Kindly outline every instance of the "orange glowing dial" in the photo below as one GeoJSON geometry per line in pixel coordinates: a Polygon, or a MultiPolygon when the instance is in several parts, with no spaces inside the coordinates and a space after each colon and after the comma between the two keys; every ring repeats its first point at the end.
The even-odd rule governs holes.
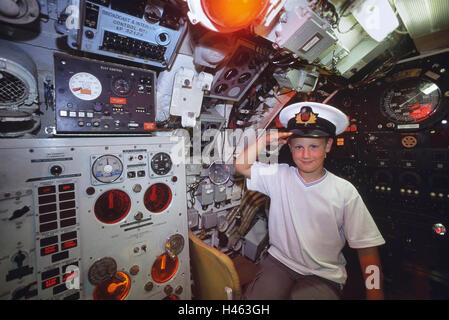
{"type": "Polygon", "coordinates": [[[114,278],[109,281],[107,281],[96,286],[94,290],[93,297],[94,300],[124,300],[128,294],[130,290],[131,286],[131,282],[130,277],[125,273],[120,271],[115,274],[114,278]]]}

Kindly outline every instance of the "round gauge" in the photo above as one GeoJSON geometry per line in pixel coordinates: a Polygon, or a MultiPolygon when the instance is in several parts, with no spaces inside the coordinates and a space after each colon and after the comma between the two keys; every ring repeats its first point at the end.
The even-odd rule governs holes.
{"type": "Polygon", "coordinates": [[[113,93],[119,96],[124,97],[130,95],[132,91],[132,85],[131,81],[123,78],[114,78],[111,85],[113,93]]]}
{"type": "Polygon", "coordinates": [[[104,193],[97,199],[95,203],[94,210],[95,215],[98,220],[104,223],[110,224],[115,223],[123,219],[128,213],[130,209],[131,205],[131,200],[129,196],[123,191],[114,189],[116,190],[110,190],[104,193]]]}
{"type": "Polygon", "coordinates": [[[184,239],[182,235],[180,234],[174,234],[167,240],[165,246],[167,252],[173,259],[176,256],[183,250],[184,246],[184,239]]]}
{"type": "Polygon", "coordinates": [[[397,124],[414,124],[419,123],[433,116],[438,110],[442,97],[440,88],[434,82],[420,78],[406,78],[398,81],[390,86],[384,93],[381,100],[381,112],[386,117],[397,124]]]}
{"type": "Polygon", "coordinates": [[[152,267],[151,274],[154,281],[158,283],[163,283],[171,279],[175,274],[178,268],[179,262],[178,257],[172,258],[166,253],[164,253],[157,258],[154,263],[152,267]]]}
{"type": "Polygon", "coordinates": [[[98,78],[93,75],[89,73],[83,72],[74,74],[69,81],[69,88],[73,95],[82,100],[90,101],[95,99],[99,97],[102,91],[102,87],[101,83],[98,78]]]}
{"type": "Polygon", "coordinates": [[[231,174],[231,170],[229,166],[227,164],[220,162],[214,162],[210,165],[209,170],[209,178],[212,183],[216,185],[221,185],[227,183],[229,179],[231,174]]]}
{"type": "Polygon", "coordinates": [[[89,269],[88,272],[88,277],[90,284],[97,285],[104,282],[112,280],[117,271],[117,266],[116,262],[113,258],[109,257],[105,257],[95,262],[89,269]]]}
{"type": "Polygon", "coordinates": [[[111,183],[115,181],[122,175],[123,169],[123,165],[121,161],[118,157],[111,155],[105,155],[100,157],[95,160],[92,166],[92,174],[95,178],[97,180],[104,183],[111,183]]]}
{"type": "Polygon", "coordinates": [[[129,276],[125,272],[119,271],[114,276],[111,280],[102,283],[96,286],[93,293],[93,300],[124,300],[128,294],[130,290],[131,284],[131,280],[129,276]]]}
{"type": "Polygon", "coordinates": [[[168,207],[171,202],[172,198],[172,193],[170,188],[165,184],[161,183],[157,183],[150,186],[144,195],[144,205],[150,212],[157,213],[164,211],[168,207]]]}
{"type": "Polygon", "coordinates": [[[171,170],[172,166],[172,162],[170,157],[167,153],[161,152],[153,156],[151,160],[151,167],[154,172],[159,175],[165,175],[171,170]]]}

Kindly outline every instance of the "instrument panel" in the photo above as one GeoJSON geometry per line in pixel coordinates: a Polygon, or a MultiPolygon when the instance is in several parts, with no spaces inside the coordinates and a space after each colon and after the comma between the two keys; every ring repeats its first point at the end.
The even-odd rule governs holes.
{"type": "Polygon", "coordinates": [[[55,91],[56,109],[56,134],[80,134],[93,135],[116,134],[149,134],[155,129],[156,81],[156,75],[154,71],[141,69],[55,53],[54,58],[55,91]]]}
{"type": "Polygon", "coordinates": [[[5,155],[0,173],[5,182],[0,189],[1,242],[5,244],[0,250],[0,271],[6,280],[0,295],[0,299],[103,299],[112,300],[135,299],[191,299],[185,170],[182,164],[184,144],[175,137],[135,137],[132,142],[124,138],[104,138],[15,139],[2,142],[1,152],[5,155]],[[164,170],[164,175],[152,170],[151,163],[155,158],[164,170]]]}

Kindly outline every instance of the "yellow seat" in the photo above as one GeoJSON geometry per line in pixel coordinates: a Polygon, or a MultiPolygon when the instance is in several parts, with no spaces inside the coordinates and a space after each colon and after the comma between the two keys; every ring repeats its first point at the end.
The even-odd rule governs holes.
{"type": "Polygon", "coordinates": [[[207,244],[189,231],[190,253],[190,257],[192,269],[192,274],[194,282],[194,298],[200,300],[236,300],[241,298],[241,287],[238,275],[233,262],[228,256],[217,249],[207,244]]]}

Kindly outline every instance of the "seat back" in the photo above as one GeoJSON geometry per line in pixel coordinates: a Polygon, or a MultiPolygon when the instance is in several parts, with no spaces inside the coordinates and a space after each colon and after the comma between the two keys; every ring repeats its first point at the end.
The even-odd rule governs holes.
{"type": "Polygon", "coordinates": [[[213,300],[240,299],[241,295],[241,288],[239,278],[233,262],[228,256],[217,249],[207,244],[189,231],[190,251],[191,270],[194,282],[194,298],[201,300],[213,300]]]}

